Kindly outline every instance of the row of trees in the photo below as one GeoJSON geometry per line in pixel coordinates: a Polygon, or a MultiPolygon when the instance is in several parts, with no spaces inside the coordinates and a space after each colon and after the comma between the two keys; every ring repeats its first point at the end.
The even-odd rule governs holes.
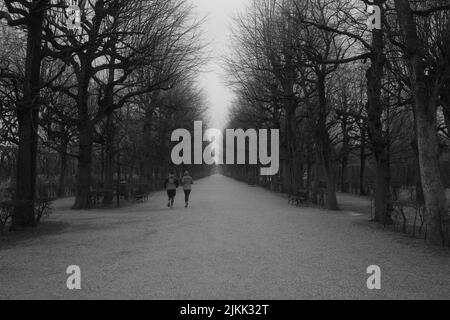
{"type": "Polygon", "coordinates": [[[231,113],[229,126],[248,128],[281,128],[283,141],[281,181],[286,192],[294,192],[307,184],[319,190],[321,179],[326,186],[328,210],[339,210],[336,190],[348,191],[349,185],[346,180],[349,163],[359,161],[359,189],[361,194],[368,192],[366,167],[369,159],[373,165],[374,177],[375,220],[386,224],[389,220],[393,168],[404,162],[413,162],[417,172],[417,198],[425,200],[430,241],[437,243],[450,243],[450,227],[441,164],[449,145],[450,131],[450,2],[445,0],[422,1],[392,0],[263,0],[252,2],[246,13],[237,18],[234,39],[236,50],[228,62],[231,78],[238,97],[231,113]],[[367,8],[372,4],[381,8],[381,29],[369,29],[367,8]]]}
{"type": "Polygon", "coordinates": [[[203,47],[199,31],[200,21],[193,16],[191,4],[183,0],[112,0],[78,1],[81,28],[71,28],[67,8],[70,2],[57,0],[5,0],[0,7],[0,43],[0,142],[2,165],[15,168],[15,200],[25,203],[16,207],[13,217],[13,229],[35,225],[32,201],[36,196],[37,161],[41,155],[58,154],[59,192],[62,196],[68,180],[67,165],[76,162],[75,209],[89,209],[91,205],[89,190],[99,184],[108,192],[104,200],[105,205],[111,203],[115,185],[124,176],[155,186],[170,167],[170,132],[176,128],[192,126],[194,120],[204,119],[204,104],[201,92],[194,84],[194,78],[202,63],[203,47]],[[8,154],[16,161],[14,167],[2,160],[8,154]]]}

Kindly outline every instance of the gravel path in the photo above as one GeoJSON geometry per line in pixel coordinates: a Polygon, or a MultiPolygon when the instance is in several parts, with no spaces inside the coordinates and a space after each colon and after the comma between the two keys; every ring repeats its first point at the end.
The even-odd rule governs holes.
{"type": "Polygon", "coordinates": [[[151,299],[400,299],[439,298],[450,299],[450,253],[442,249],[427,247],[421,240],[412,240],[400,234],[389,232],[369,223],[366,215],[357,216],[352,212],[331,213],[321,210],[288,206],[286,197],[258,188],[253,188],[217,174],[195,184],[192,207],[184,210],[180,194],[175,208],[171,210],[165,207],[165,195],[161,192],[152,196],[149,202],[122,209],[85,212],[69,211],[70,200],[56,202],[56,211],[46,223],[31,234],[9,236],[0,240],[0,298],[101,299],[151,299]],[[66,268],[70,265],[80,265],[82,274],[82,291],[69,291],[66,287],[66,268]],[[382,268],[382,291],[369,291],[366,286],[366,268],[372,264],[382,268]]]}

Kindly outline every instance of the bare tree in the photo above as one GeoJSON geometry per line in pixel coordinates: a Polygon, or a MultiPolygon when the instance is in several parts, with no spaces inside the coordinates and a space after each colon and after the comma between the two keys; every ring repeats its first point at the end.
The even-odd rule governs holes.
{"type": "Polygon", "coordinates": [[[428,70],[426,48],[420,39],[415,14],[428,15],[444,9],[449,10],[449,5],[437,8],[418,8],[414,11],[408,0],[395,0],[395,6],[405,43],[405,54],[408,59],[410,67],[410,76],[415,104],[416,120],[421,177],[430,226],[430,240],[435,243],[442,243],[448,245],[449,241],[449,219],[447,211],[447,204],[439,166],[439,159],[438,142],[436,130],[436,109],[443,75],[448,71],[448,67],[436,69],[433,74],[428,70]]]}
{"type": "MultiPolygon", "coordinates": [[[[191,19],[190,13],[191,9],[182,1],[134,1],[124,2],[112,1],[98,1],[92,6],[83,7],[85,20],[81,34],[74,34],[59,24],[57,19],[50,20],[45,32],[49,45],[47,49],[49,55],[64,62],[72,67],[78,85],[76,90],[64,90],[76,102],[78,113],[79,148],[78,161],[78,181],[77,194],[74,209],[90,209],[89,191],[92,185],[91,173],[94,132],[97,124],[105,118],[111,121],[114,110],[118,110],[138,96],[155,90],[168,89],[185,73],[189,72],[188,68],[201,61],[198,57],[199,49],[197,30],[199,23],[191,19]]],[[[112,187],[111,173],[112,135],[110,130],[108,139],[108,189],[112,187]]]]}
{"type": "Polygon", "coordinates": [[[35,225],[34,202],[36,191],[36,161],[37,155],[39,111],[41,103],[40,98],[40,91],[42,87],[41,78],[41,64],[43,55],[41,46],[43,26],[46,14],[50,7],[50,0],[4,0],[6,11],[0,11],[0,19],[5,19],[10,27],[15,27],[19,26],[24,28],[27,33],[27,37],[25,65],[23,77],[23,86],[21,98],[16,101],[16,109],[18,124],[18,157],[16,187],[15,198],[23,204],[16,206],[13,217],[12,229],[16,229],[24,227],[30,227],[35,225]]]}

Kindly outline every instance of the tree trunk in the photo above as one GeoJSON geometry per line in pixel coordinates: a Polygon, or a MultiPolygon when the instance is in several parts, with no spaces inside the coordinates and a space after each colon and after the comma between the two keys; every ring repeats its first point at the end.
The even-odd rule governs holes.
{"type": "Polygon", "coordinates": [[[366,132],[364,128],[364,124],[363,124],[361,132],[362,138],[361,137],[360,156],[360,167],[359,184],[360,194],[361,196],[365,196],[367,195],[367,191],[365,189],[365,179],[366,161],[367,157],[366,156],[366,132]]]}
{"type": "Polygon", "coordinates": [[[91,188],[92,184],[92,178],[91,174],[92,168],[92,161],[93,139],[93,129],[90,123],[84,123],[79,129],[80,141],[78,157],[78,169],[76,195],[75,203],[72,209],[79,210],[86,210],[91,208],[92,206],[90,195],[91,188]]]}
{"type": "MultiPolygon", "coordinates": [[[[383,130],[382,118],[383,114],[383,106],[381,101],[382,87],[382,78],[384,71],[385,60],[383,30],[374,30],[373,33],[371,65],[366,74],[368,86],[367,88],[368,102],[367,108],[368,118],[368,131],[372,150],[376,163],[375,202],[375,216],[374,220],[384,224],[389,217],[387,204],[389,196],[389,166],[388,145],[383,130]]],[[[375,4],[381,6],[380,1],[376,1],[375,4]]]]}
{"type": "MultiPolygon", "coordinates": [[[[115,70],[112,68],[110,68],[108,74],[108,82],[106,86],[104,99],[103,101],[104,105],[103,106],[105,110],[108,110],[106,114],[106,135],[105,140],[106,142],[104,166],[105,172],[104,188],[105,190],[103,201],[103,205],[113,205],[114,189],[114,145],[115,135],[114,112],[113,105],[114,107],[114,92],[115,70]]],[[[115,63],[115,58],[112,58],[110,63],[113,64],[115,63]]],[[[113,50],[115,53],[115,48],[113,50]]]]}
{"type": "Polygon", "coordinates": [[[433,243],[446,245],[450,244],[447,205],[444,187],[442,183],[439,165],[439,154],[438,139],[436,129],[436,113],[437,91],[433,85],[436,82],[426,76],[425,53],[425,49],[418,36],[417,28],[411,7],[407,0],[395,0],[396,9],[399,19],[401,29],[406,41],[406,56],[408,57],[411,68],[411,79],[415,101],[416,121],[418,140],[419,159],[421,171],[421,176],[427,212],[427,220],[429,227],[429,235],[428,239],[433,243]]]}
{"type": "Polygon", "coordinates": [[[415,167],[417,174],[416,183],[416,201],[420,202],[424,202],[425,201],[424,196],[421,178],[420,173],[421,170],[420,167],[419,152],[417,144],[417,140],[415,140],[413,144],[413,149],[415,160],[415,167]]]}
{"type": "Polygon", "coordinates": [[[106,133],[105,164],[104,162],[105,170],[105,176],[104,187],[105,191],[103,202],[104,205],[112,205],[113,201],[114,191],[113,193],[114,187],[114,138],[115,134],[114,121],[114,113],[112,112],[107,115],[106,133]]]}
{"type": "MultiPolygon", "coordinates": [[[[417,127],[414,128],[414,132],[415,134],[414,139],[411,143],[411,147],[413,151],[414,157],[415,167],[417,175],[415,183],[416,185],[416,201],[418,201],[424,203],[425,200],[423,191],[422,180],[420,174],[420,166],[418,142],[417,127]]],[[[417,123],[417,119],[415,109],[413,113],[414,115],[414,123],[417,123]]]]}
{"type": "Polygon", "coordinates": [[[94,133],[94,125],[91,121],[89,111],[89,86],[92,74],[92,53],[90,49],[85,54],[79,55],[79,65],[80,71],[78,77],[78,86],[77,103],[78,119],[79,123],[78,127],[79,139],[78,162],[77,184],[76,191],[76,198],[72,209],[79,210],[87,210],[92,208],[92,203],[90,194],[92,185],[92,160],[94,133]]]}
{"type": "Polygon", "coordinates": [[[305,185],[308,189],[309,188],[312,186],[312,170],[313,172],[312,163],[308,156],[307,165],[307,179],[305,183],[305,185]]]}
{"type": "Polygon", "coordinates": [[[318,204],[318,198],[320,182],[321,174],[321,167],[322,167],[320,159],[318,152],[316,152],[316,162],[314,166],[314,179],[312,187],[311,202],[316,205],[318,204]]]}
{"type": "Polygon", "coordinates": [[[66,188],[67,168],[67,153],[68,143],[64,140],[62,147],[61,145],[60,154],[60,174],[58,183],[58,187],[57,196],[61,198],[62,197],[66,196],[66,188]]]}
{"type": "Polygon", "coordinates": [[[36,167],[37,159],[38,129],[40,101],[41,44],[42,34],[42,27],[49,0],[44,1],[40,1],[29,8],[29,16],[27,42],[24,85],[23,90],[23,99],[17,105],[18,133],[19,138],[15,200],[20,201],[24,204],[15,208],[13,213],[11,230],[16,230],[21,228],[32,227],[36,225],[33,200],[35,200],[36,188],[36,167]]]}
{"type": "Polygon", "coordinates": [[[326,76],[323,74],[319,74],[318,77],[319,110],[317,128],[317,150],[319,154],[319,159],[323,169],[326,178],[327,190],[327,209],[335,211],[339,210],[338,201],[337,203],[336,186],[334,172],[331,160],[331,143],[327,127],[327,111],[326,90],[325,86],[326,76]]]}
{"type": "Polygon", "coordinates": [[[389,202],[390,192],[389,188],[390,174],[390,168],[389,161],[387,155],[383,154],[383,156],[377,159],[376,164],[375,192],[375,216],[374,220],[381,223],[386,224],[392,222],[389,212],[389,202]]]}
{"type": "MultiPolygon", "coordinates": [[[[296,147],[296,122],[295,113],[296,109],[295,102],[289,98],[285,98],[286,122],[286,137],[287,159],[286,158],[287,168],[286,166],[288,177],[289,175],[288,184],[290,193],[296,193],[299,187],[298,184],[298,170],[297,166],[298,164],[296,160],[297,156],[296,147]]],[[[290,86],[286,86],[288,87],[284,90],[289,90],[290,86]]]]}
{"type": "Polygon", "coordinates": [[[341,191],[345,193],[349,191],[348,189],[348,185],[346,184],[347,174],[347,170],[349,158],[349,137],[347,125],[347,121],[346,117],[345,117],[342,122],[343,139],[343,143],[341,157],[341,179],[340,183],[341,187],[341,191]]]}

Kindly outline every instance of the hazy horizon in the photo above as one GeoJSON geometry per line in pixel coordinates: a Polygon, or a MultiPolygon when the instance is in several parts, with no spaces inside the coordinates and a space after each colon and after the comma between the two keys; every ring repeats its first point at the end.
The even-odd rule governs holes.
{"type": "Polygon", "coordinates": [[[225,126],[229,108],[234,97],[232,90],[226,84],[226,72],[221,59],[229,52],[232,21],[234,16],[248,4],[250,0],[191,0],[196,7],[198,15],[205,18],[205,22],[202,27],[202,31],[206,40],[209,44],[207,49],[211,57],[205,69],[206,71],[199,74],[198,81],[200,87],[204,92],[207,99],[208,110],[212,128],[222,129],[225,126]]]}

